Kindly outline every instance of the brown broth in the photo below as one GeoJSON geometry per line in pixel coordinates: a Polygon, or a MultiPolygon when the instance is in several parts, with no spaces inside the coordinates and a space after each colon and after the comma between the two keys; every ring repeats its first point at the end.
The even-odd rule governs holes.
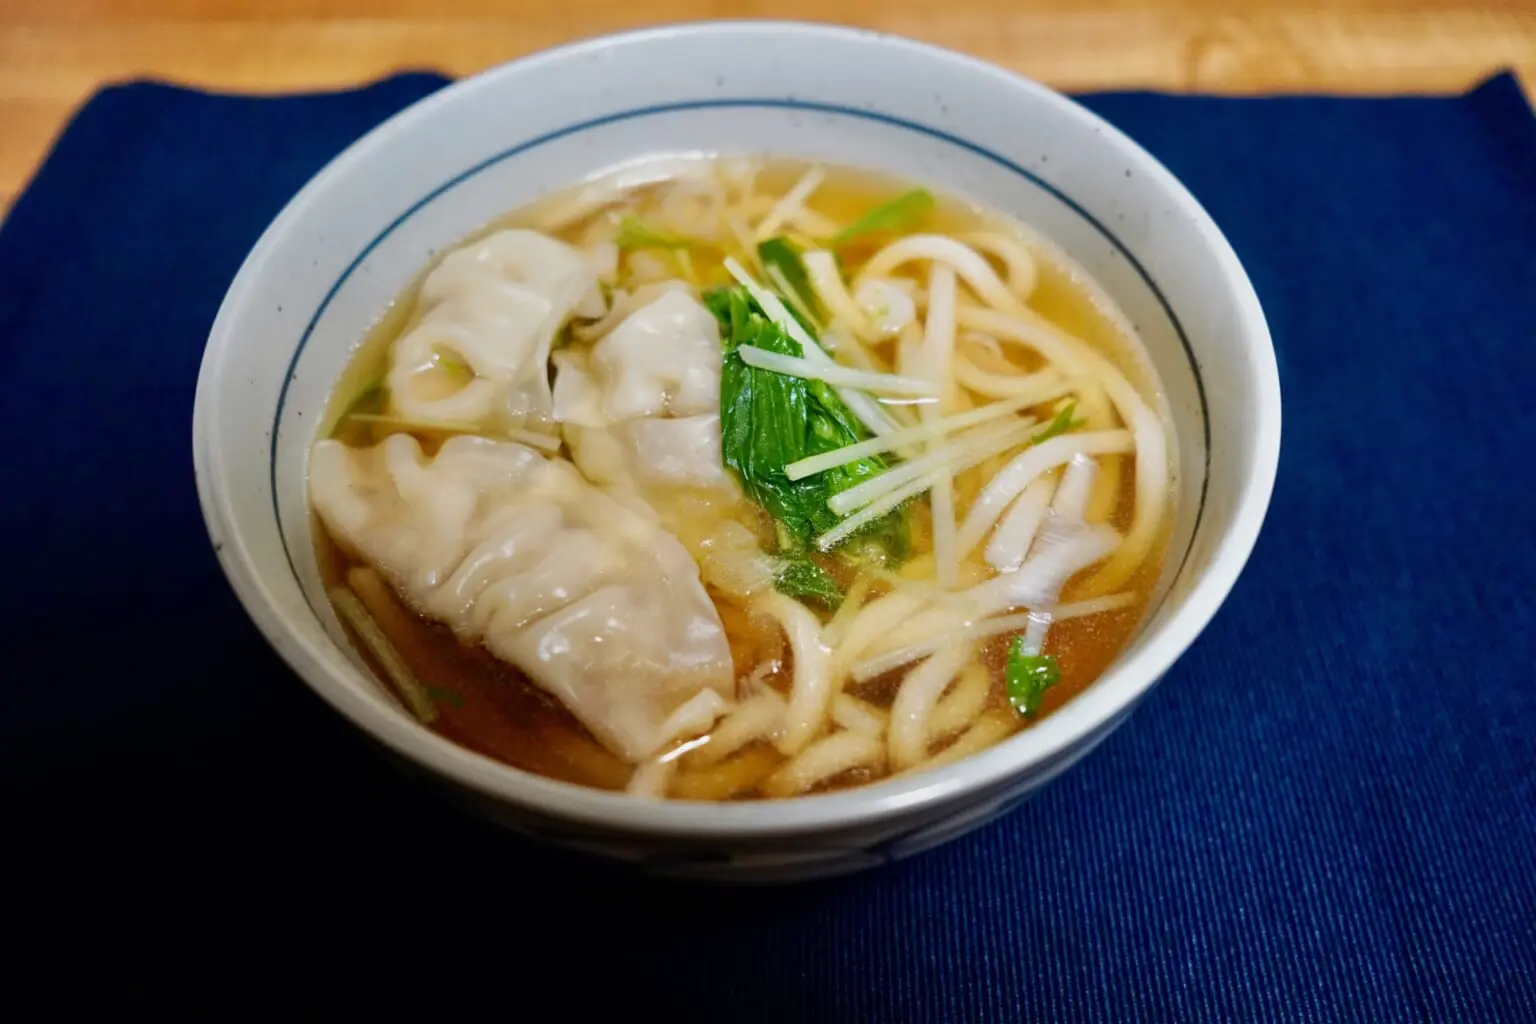
{"type": "MultiPolygon", "coordinates": [[[[439,712],[431,727],[446,738],[511,766],[556,779],[606,789],[622,789],[631,768],[601,746],[573,716],[519,671],[479,647],[463,644],[446,626],[413,615],[371,570],[364,570],[334,543],[316,517],[314,530],[319,566],[327,587],[351,584],[406,663],[433,695],[439,712]]],[[[1120,610],[1053,625],[1045,650],[1058,659],[1062,677],[1046,694],[1040,714],[1034,720],[1017,719],[1022,729],[1064,705],[1092,683],[1112,662],[1134,634],[1159,575],[1172,516],[1166,516],[1161,539],[1129,583],[1139,601],[1120,610]]],[[[1029,306],[1109,357],[1145,396],[1156,395],[1156,379],[1137,342],[1074,274],[1027,233],[1023,238],[1037,260],[1038,284],[1029,306]]],[[[401,427],[347,419],[350,412],[367,411],[384,372],[389,344],[415,321],[415,284],[395,302],[361,344],[333,394],[323,434],[354,445],[371,445],[401,427]]],[[[685,755],[672,784],[672,796],[684,799],[740,799],[761,796],[757,787],[784,759],[768,744],[757,742],[706,770],[693,769],[685,755]]],[[[777,633],[711,589],[729,639],[738,679],[768,658],[781,663],[765,682],[787,693],[791,670],[787,648],[777,633]]],[[[909,188],[909,183],[862,171],[831,167],[809,206],[843,224],[909,188]]],[[[964,203],[943,198],[922,229],[949,233],[988,230],[1020,235],[1016,224],[964,203]]],[[[993,681],[988,708],[1008,709],[1003,669],[1011,636],[988,640],[982,655],[993,681]]],[[[1123,532],[1134,508],[1133,457],[1120,457],[1119,461],[1119,494],[1109,521],[1123,532]]],[[[555,195],[496,220],[473,238],[509,226],[536,226],[564,196],[555,195]]],[[[770,161],[758,175],[759,190],[783,193],[807,166],[797,161],[770,161]]],[[[926,501],[909,504],[914,559],[932,552],[932,530],[926,501]]],[[[904,669],[848,690],[881,706],[889,706],[904,669]]],[[[840,251],[845,268],[858,267],[888,236],[840,251]]],[[[704,284],[729,281],[716,261],[695,260],[692,269],[704,284]]],[[[878,776],[859,768],[818,787],[817,791],[859,785],[878,776]]],[[[957,478],[957,494],[970,495],[1000,460],[957,478]]],[[[767,517],[751,507],[733,512],[766,539],[772,532],[767,517]]],[[[570,242],[591,236],[596,219],[589,217],[553,234],[570,242]]],[[[645,213],[652,191],[610,208],[645,213]]],[[[411,430],[430,454],[447,435],[411,430]]],[[[1074,600],[1084,581],[1069,581],[1062,600],[1074,600]]],[[[382,679],[365,644],[353,643],[382,679]]]]}

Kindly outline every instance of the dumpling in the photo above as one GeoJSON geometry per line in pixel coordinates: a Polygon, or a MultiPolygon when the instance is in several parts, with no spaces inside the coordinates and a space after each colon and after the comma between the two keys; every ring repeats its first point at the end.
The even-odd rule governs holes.
{"type": "Polygon", "coordinates": [[[423,281],[418,299],[422,313],[416,325],[397,339],[391,350],[386,381],[394,410],[406,419],[422,422],[458,422],[491,427],[540,426],[550,421],[552,401],[548,378],[549,353],[554,336],[574,312],[588,317],[602,314],[603,302],[593,265],[579,250],[532,230],[502,230],[449,254],[423,281]]]}
{"type": "Polygon", "coordinates": [[[731,656],[723,626],[699,579],[697,566],[677,539],[646,517],[607,496],[564,462],[550,461],[521,444],[467,436],[451,438],[430,458],[410,435],[394,434],[372,448],[353,448],[331,439],[316,443],[310,459],[312,502],[333,537],[381,571],[413,610],[449,625],[464,641],[481,643],[561,701],[607,748],[637,763],[722,713],[735,686],[731,656]]]}
{"type": "Polygon", "coordinates": [[[569,427],[564,432],[575,463],[592,483],[607,484],[669,485],[705,488],[724,487],[732,482],[722,467],[720,414],[714,413],[676,419],[646,418],[626,421],[605,428],[569,427]]]}
{"type": "Polygon", "coordinates": [[[624,319],[586,352],[569,350],[558,353],[554,400],[561,423],[597,427],[628,419],[667,415],[679,417],[718,410],[722,351],[717,319],[686,291],[668,290],[624,319]]]}
{"type": "Polygon", "coordinates": [[[589,479],[606,484],[669,484],[702,487],[731,487],[721,456],[719,405],[722,351],[718,325],[713,315],[685,290],[669,290],[630,314],[589,349],[573,348],[555,353],[554,408],[577,465],[589,479]]]}

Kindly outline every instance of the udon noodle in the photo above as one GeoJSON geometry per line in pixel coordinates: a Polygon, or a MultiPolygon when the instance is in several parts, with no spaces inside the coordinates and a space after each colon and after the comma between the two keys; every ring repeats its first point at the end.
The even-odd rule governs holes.
{"type": "Polygon", "coordinates": [[[712,800],[798,796],[948,764],[1031,726],[1094,680],[1131,636],[1155,585],[1171,522],[1175,455],[1159,383],[1136,335],[1093,283],[1045,239],[1002,216],[864,172],[779,159],[654,160],[592,180],[506,216],[434,262],[358,348],[309,462],[321,566],[338,615],[362,655],[409,712],[450,739],[524,770],[649,798],[712,800]]]}

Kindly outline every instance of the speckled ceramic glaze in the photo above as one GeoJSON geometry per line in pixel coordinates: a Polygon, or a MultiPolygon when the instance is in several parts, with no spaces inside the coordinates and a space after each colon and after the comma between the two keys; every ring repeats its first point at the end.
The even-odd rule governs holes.
{"type": "Polygon", "coordinates": [[[210,336],[197,391],[193,441],[198,484],[209,531],[231,583],[253,619],[296,673],[340,713],[457,801],[519,832],[674,874],[733,880],[790,879],[851,871],[936,846],[1011,808],[1079,759],[1120,722],[1204,627],[1232,586],[1257,536],[1273,483],[1279,447],[1280,401],[1274,357],[1262,312],[1240,264],[1209,217],[1165,169],[1112,127],[1050,90],[969,58],[885,35],[787,23],[708,23],[656,29],[581,43],[505,65],[444,89],[372,131],[314,178],[266,231],[233,282],[210,336]],[[330,389],[370,324],[431,257],[498,213],[600,170],[662,151],[774,152],[876,168],[974,198],[1026,221],[1049,236],[1100,283],[1139,330],[1164,382],[1181,452],[1174,543],[1153,609],[1137,639],[1100,680],[1056,714],[991,750],[946,768],[846,792],[776,802],[715,804],[641,801],[527,775],[454,745],[420,726],[381,690],[350,650],[325,598],[313,551],[305,481],[308,450],[330,389]]]}

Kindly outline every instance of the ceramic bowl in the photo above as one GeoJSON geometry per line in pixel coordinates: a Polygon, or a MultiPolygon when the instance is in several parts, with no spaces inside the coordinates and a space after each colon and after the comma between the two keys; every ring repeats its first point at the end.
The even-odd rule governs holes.
{"type": "Polygon", "coordinates": [[[196,475],[207,526],[228,578],[253,620],[293,670],[331,706],[451,797],[519,832],[674,874],[736,880],[797,878],[851,871],[935,846],[1007,811],[1086,754],[1123,720],[1208,623],[1244,566],[1262,523],[1276,471],[1280,431],[1279,381],[1265,318],[1239,261],[1208,214],[1164,167],[1100,117],[1041,85],[964,56],[892,36],[820,26],[773,22],[684,24],[591,40],[518,60],[449,86],[380,125],[316,175],[263,234],[232,283],[211,332],[197,389],[193,437],[196,475]],[[498,214],[552,189],[645,155],[699,151],[776,153],[879,169],[971,198],[1020,218],[1051,238],[1104,288],[1139,330],[1165,384],[1180,453],[1173,546],[1154,606],[1136,640],[1095,684],[1051,716],[991,750],[939,770],[848,791],[775,802],[716,804],[643,801],[526,775],[458,746],[421,727],[382,691],[345,640],[318,577],[306,496],[306,456],[332,387],[365,331],[430,258],[498,214]]]}

